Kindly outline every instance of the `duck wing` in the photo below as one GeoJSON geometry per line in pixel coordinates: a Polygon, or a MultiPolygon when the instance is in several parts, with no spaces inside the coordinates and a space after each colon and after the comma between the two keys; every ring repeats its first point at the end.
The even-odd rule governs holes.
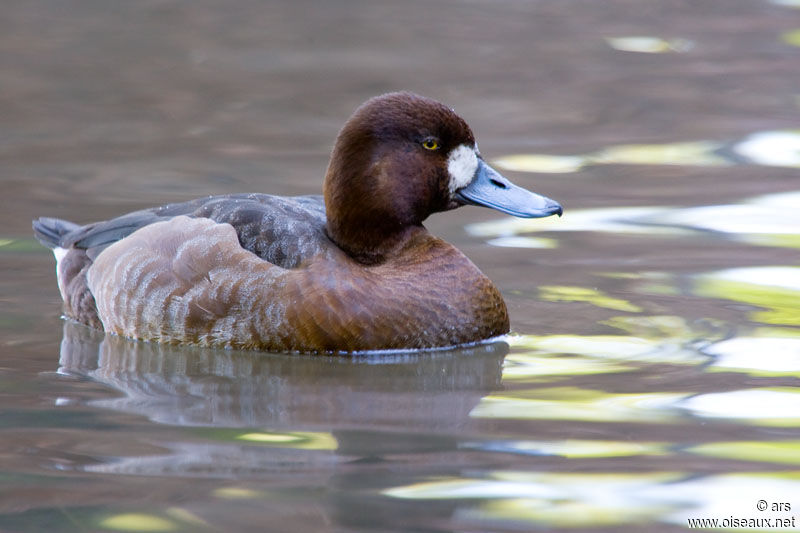
{"type": "Polygon", "coordinates": [[[265,260],[284,268],[294,268],[305,260],[326,250],[332,244],[325,231],[326,218],[323,198],[317,195],[309,196],[284,197],[262,194],[236,194],[232,195],[214,196],[137,211],[109,220],[81,226],[62,220],[43,217],[34,222],[34,230],[39,241],[51,248],[59,247],[85,250],[91,261],[107,247],[143,227],[181,215],[208,218],[219,223],[227,223],[234,227],[241,246],[265,260]]]}

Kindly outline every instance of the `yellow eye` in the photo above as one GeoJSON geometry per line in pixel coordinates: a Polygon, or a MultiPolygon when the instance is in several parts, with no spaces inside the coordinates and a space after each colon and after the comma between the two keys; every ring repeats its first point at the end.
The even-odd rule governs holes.
{"type": "Polygon", "coordinates": [[[423,141],[422,144],[423,147],[428,150],[437,150],[440,146],[438,140],[437,140],[433,138],[430,138],[423,141]]]}

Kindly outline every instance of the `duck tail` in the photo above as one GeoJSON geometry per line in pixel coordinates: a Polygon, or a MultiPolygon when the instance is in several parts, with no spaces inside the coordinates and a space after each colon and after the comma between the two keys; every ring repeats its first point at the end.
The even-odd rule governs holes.
{"type": "Polygon", "coordinates": [[[61,219],[45,217],[41,217],[33,221],[33,229],[36,239],[42,244],[51,249],[61,247],[62,237],[81,227],[77,224],[61,219]]]}

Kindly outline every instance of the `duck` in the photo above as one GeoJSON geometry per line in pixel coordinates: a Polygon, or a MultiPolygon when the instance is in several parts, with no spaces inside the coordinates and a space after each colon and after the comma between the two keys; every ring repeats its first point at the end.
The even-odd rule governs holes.
{"type": "Polygon", "coordinates": [[[478,343],[509,333],[508,309],[497,287],[456,247],[429,233],[422,223],[432,214],[475,204],[518,217],[532,218],[563,214],[560,203],[513,184],[483,160],[470,127],[454,110],[433,99],[404,91],[375,96],[358,107],[337,135],[324,179],[322,195],[283,197],[259,193],[218,195],[131,212],[113,219],[83,225],[45,216],[32,221],[35,237],[54,252],[64,317],[119,336],[159,343],[295,353],[347,353],[436,349],[478,343]]]}

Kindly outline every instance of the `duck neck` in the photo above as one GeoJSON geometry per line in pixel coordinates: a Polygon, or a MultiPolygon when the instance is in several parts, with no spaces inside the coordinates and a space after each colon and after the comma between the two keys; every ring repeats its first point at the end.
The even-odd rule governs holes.
{"type": "Polygon", "coordinates": [[[405,226],[397,228],[390,228],[385,225],[376,225],[373,220],[341,217],[333,220],[328,219],[327,226],[327,234],[334,243],[351,257],[362,264],[373,265],[384,263],[400,250],[412,238],[420,232],[426,230],[421,226],[405,226]]]}

